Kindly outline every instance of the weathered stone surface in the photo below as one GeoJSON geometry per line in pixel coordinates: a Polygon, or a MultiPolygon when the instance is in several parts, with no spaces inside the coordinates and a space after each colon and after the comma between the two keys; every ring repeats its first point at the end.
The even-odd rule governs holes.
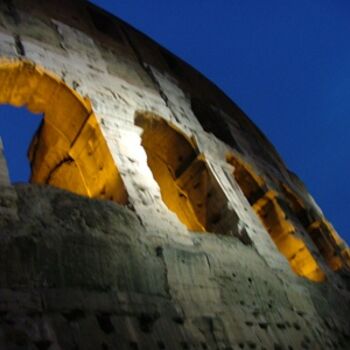
{"type": "MultiPolygon", "coordinates": [[[[213,84],[191,67],[127,24],[85,1],[67,1],[33,2],[10,0],[0,4],[0,102],[27,107],[33,112],[44,114],[44,122],[33,141],[29,151],[32,169],[32,180],[37,183],[46,183],[94,198],[112,199],[132,207],[147,230],[174,231],[186,234],[187,229],[232,234],[252,243],[270,267],[288,270],[291,266],[295,272],[313,280],[336,279],[330,270],[340,270],[350,259],[349,250],[325,220],[322,213],[299,179],[288,170],[272,145],[241,110],[213,84]],[[260,178],[258,196],[268,207],[272,200],[265,195],[274,192],[279,202],[287,202],[276,207],[282,217],[287,216],[282,234],[275,238],[268,232],[252,208],[252,198],[247,198],[235,174],[236,165],[241,162],[250,166],[246,170],[260,178]],[[139,116],[160,121],[179,137],[171,143],[164,130],[162,146],[145,141],[145,130],[137,122],[139,116]],[[320,243],[310,239],[308,229],[312,223],[316,228],[312,233],[325,237],[320,243]],[[194,157],[189,160],[183,146],[185,138],[190,142],[194,157]],[[289,189],[293,199],[287,199],[282,186],[289,189]],[[155,166],[150,163],[158,156],[163,160],[155,166]],[[239,163],[227,163],[231,158],[237,158],[239,163]],[[306,215],[310,220],[299,223],[306,215]],[[293,202],[300,202],[299,208],[293,202]]],[[[150,140],[159,140],[160,132],[154,129],[151,133],[150,140]]],[[[259,208],[268,214],[271,208],[259,208]]]]}
{"type": "Polygon", "coordinates": [[[17,219],[17,209],[16,202],[17,198],[16,193],[10,183],[9,175],[7,167],[6,160],[4,156],[2,141],[0,137],[0,194],[1,192],[0,201],[0,216],[3,220],[7,220],[11,221],[17,219]]]}
{"type": "Polygon", "coordinates": [[[186,242],[180,234],[146,231],[135,214],[126,208],[110,202],[89,199],[46,186],[17,185],[19,222],[1,221],[0,230],[0,341],[1,349],[233,349],[237,348],[296,349],[346,349],[350,346],[349,317],[349,292],[328,283],[315,284],[293,274],[272,270],[250,245],[244,245],[238,238],[208,234],[188,234],[186,242]]]}
{"type": "Polygon", "coordinates": [[[33,182],[47,185],[11,186],[0,145],[0,349],[140,349],[350,349],[349,311],[350,250],[335,231],[300,180],[285,165],[273,146],[241,110],[212,83],[184,62],[127,24],[85,1],[52,0],[48,1],[7,0],[0,3],[0,102],[28,108],[32,113],[44,113],[43,123],[31,143],[29,152],[33,182]],[[85,197],[52,188],[47,184],[65,189],[85,197]]]}

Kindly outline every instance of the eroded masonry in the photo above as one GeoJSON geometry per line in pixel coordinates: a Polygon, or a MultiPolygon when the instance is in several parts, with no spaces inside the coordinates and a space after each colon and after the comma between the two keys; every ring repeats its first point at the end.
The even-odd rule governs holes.
{"type": "Polygon", "coordinates": [[[0,221],[2,245],[0,276],[0,348],[35,349],[234,349],[238,348],[279,349],[345,349],[350,346],[349,311],[350,250],[331,225],[297,176],[288,170],[273,146],[241,110],[213,84],[187,64],[127,24],[85,1],[42,1],[8,0],[0,3],[0,103],[26,107],[33,113],[43,115],[43,120],[27,149],[32,171],[30,185],[11,186],[1,144],[0,151],[0,221]]]}

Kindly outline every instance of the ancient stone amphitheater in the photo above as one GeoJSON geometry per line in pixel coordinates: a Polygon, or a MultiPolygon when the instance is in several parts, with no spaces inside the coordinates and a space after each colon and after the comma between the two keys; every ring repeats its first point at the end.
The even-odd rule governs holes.
{"type": "Polygon", "coordinates": [[[145,349],[209,349],[350,349],[350,256],[349,249],[325,217],[299,178],[288,170],[273,146],[241,110],[212,83],[180,59],[122,21],[85,1],[52,0],[46,1],[6,0],[0,2],[0,103],[27,107],[31,112],[43,114],[43,120],[28,150],[32,172],[30,184],[10,185],[1,146],[0,154],[0,349],[74,350],[145,349]]]}

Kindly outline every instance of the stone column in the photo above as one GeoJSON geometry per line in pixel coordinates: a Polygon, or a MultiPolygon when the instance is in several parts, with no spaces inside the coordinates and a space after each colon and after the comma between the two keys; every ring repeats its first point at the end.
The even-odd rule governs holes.
{"type": "Polygon", "coordinates": [[[6,160],[5,158],[3,145],[1,137],[0,138],[0,186],[8,186],[10,185],[10,181],[8,171],[6,160]]]}
{"type": "Polygon", "coordinates": [[[13,186],[11,186],[6,160],[5,158],[3,144],[0,137],[0,220],[6,220],[10,219],[12,220],[17,218],[17,195],[15,190],[13,186]]]}

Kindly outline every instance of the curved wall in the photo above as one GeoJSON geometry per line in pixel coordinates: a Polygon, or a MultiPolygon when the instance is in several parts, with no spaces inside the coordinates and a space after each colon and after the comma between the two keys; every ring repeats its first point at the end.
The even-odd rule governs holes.
{"type": "MultiPolygon", "coordinates": [[[[88,3],[81,1],[28,2],[19,0],[0,3],[0,57],[13,65],[22,62],[54,73],[61,82],[85,101],[89,100],[94,120],[84,121],[87,126],[82,142],[71,151],[72,158],[80,160],[79,173],[86,171],[95,190],[74,191],[93,197],[111,199],[126,204],[134,210],[147,230],[153,229],[186,234],[188,229],[194,231],[207,231],[239,237],[245,244],[251,244],[272,268],[295,272],[314,281],[339,280],[332,271],[341,269],[349,264],[349,250],[333,229],[298,178],[288,170],[272,145],[241,110],[213,84],[191,67],[130,26],[88,3]],[[146,145],[144,128],[136,120],[141,112],[157,116],[184,138],[167,145],[160,142],[146,145]],[[246,192],[237,172],[240,163],[248,164],[253,177],[262,179],[257,197],[253,199],[246,192]],[[168,159],[178,156],[176,169],[164,161],[157,165],[162,171],[155,171],[154,150],[165,152],[168,159]],[[185,156],[178,155],[186,140],[191,140],[197,160],[191,158],[190,167],[185,156]],[[184,196],[186,209],[181,208],[181,199],[171,200],[175,196],[184,196]],[[193,169],[180,180],[179,173],[189,168],[193,169]],[[94,171],[86,164],[95,158],[94,171]],[[167,180],[161,180],[160,173],[167,174],[167,180]],[[104,144],[109,149],[101,152],[104,144]],[[98,163],[106,160],[107,166],[98,163]],[[234,158],[240,162],[227,161],[234,158]]],[[[71,107],[64,113],[57,107],[52,115],[70,132],[74,130],[68,124],[80,114],[71,107]]],[[[64,163],[52,184],[71,190],[67,181],[60,181],[65,176],[74,177],[77,170],[64,163]]],[[[32,159],[35,168],[40,167],[33,174],[33,181],[50,183],[45,176],[36,176],[43,170],[44,162],[32,159]]],[[[52,139],[53,132],[47,138],[42,131],[36,135],[36,145],[52,139]]],[[[63,97],[55,96],[53,104],[63,103],[63,97]]],[[[47,150],[45,145],[37,148],[38,152],[47,150]]]]}

